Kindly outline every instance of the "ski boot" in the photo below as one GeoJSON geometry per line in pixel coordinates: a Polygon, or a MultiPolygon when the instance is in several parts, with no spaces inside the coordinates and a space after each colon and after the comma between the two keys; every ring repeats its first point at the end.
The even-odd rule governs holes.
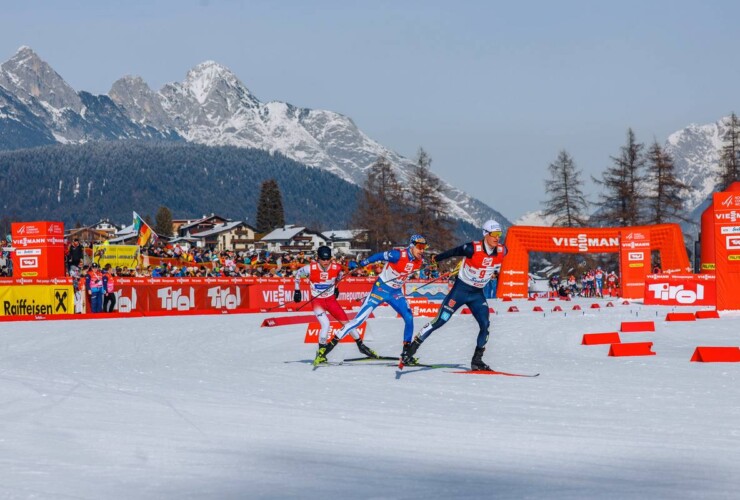
{"type": "Polygon", "coordinates": [[[319,344],[319,348],[317,350],[315,358],[313,362],[313,366],[317,366],[323,363],[326,363],[328,354],[336,345],[339,341],[336,337],[326,344],[319,344]]]}
{"type": "Polygon", "coordinates": [[[377,359],[379,358],[378,354],[363,343],[362,339],[358,338],[355,341],[360,352],[361,353],[369,358],[377,359]]]}
{"type": "Polygon", "coordinates": [[[491,371],[491,369],[482,359],[483,354],[485,351],[485,347],[476,347],[474,355],[471,362],[471,371],[491,371]]]}
{"type": "MultiPolygon", "coordinates": [[[[418,359],[413,357],[411,351],[413,342],[403,342],[403,348],[402,353],[400,357],[400,367],[405,366],[412,366],[418,364],[418,359]]],[[[417,344],[416,348],[418,348],[417,344]]],[[[415,351],[416,349],[412,349],[415,351]]]]}

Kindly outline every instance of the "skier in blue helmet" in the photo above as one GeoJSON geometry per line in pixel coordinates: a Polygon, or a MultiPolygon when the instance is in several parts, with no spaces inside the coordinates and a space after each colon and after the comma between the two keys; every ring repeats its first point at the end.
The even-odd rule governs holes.
{"type": "Polygon", "coordinates": [[[356,316],[344,325],[331,342],[317,352],[314,362],[315,366],[325,362],[328,354],[346,334],[363,323],[374,309],[386,301],[404,320],[403,350],[407,349],[411,342],[413,334],[413,316],[404,296],[403,285],[410,276],[420,269],[423,263],[423,255],[427,247],[426,237],[416,233],[410,237],[408,247],[400,249],[392,249],[374,254],[358,263],[352,261],[349,265],[351,270],[381,261],[386,263],[356,316]]]}

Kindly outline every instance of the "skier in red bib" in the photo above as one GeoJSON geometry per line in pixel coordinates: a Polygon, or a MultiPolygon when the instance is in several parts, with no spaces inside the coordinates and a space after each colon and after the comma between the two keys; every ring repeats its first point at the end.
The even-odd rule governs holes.
{"type": "Polygon", "coordinates": [[[413,356],[423,342],[436,330],[444,325],[460,307],[467,305],[479,326],[476,348],[471,363],[471,369],[475,371],[492,369],[482,359],[489,336],[489,308],[483,290],[499,268],[508,249],[499,241],[503,230],[496,220],[489,220],[482,225],[483,240],[470,242],[443,252],[431,258],[437,262],[456,256],[463,257],[460,270],[451,290],[443,301],[435,319],[430,323],[424,326],[411,343],[405,348],[401,358],[401,366],[417,364],[417,360],[413,356]]]}
{"type": "MultiPolygon", "coordinates": [[[[294,301],[299,303],[302,299],[300,288],[300,278],[308,278],[310,287],[311,303],[315,314],[321,326],[318,343],[318,350],[323,353],[326,348],[330,329],[330,321],[327,314],[331,314],[337,321],[344,325],[349,321],[348,317],[337,301],[339,293],[337,282],[342,279],[343,272],[342,267],[332,260],[331,248],[327,246],[322,246],[317,249],[317,259],[297,270],[295,274],[295,282],[294,301]]],[[[367,357],[378,358],[377,354],[364,344],[358,333],[353,328],[349,333],[355,341],[360,352],[367,357]]]]}

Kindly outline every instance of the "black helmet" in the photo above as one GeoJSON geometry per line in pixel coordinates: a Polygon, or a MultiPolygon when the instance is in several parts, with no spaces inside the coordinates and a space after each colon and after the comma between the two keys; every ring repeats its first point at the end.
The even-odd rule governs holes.
{"type": "Polygon", "coordinates": [[[320,260],[330,260],[332,252],[331,253],[331,248],[327,246],[320,246],[317,250],[317,258],[320,260]]]}

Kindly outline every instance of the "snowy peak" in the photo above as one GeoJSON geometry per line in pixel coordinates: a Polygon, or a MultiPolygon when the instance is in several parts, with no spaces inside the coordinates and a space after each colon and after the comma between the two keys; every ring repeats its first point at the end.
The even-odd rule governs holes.
{"type": "Polygon", "coordinates": [[[220,64],[213,61],[207,61],[197,65],[188,72],[182,86],[200,105],[206,104],[209,99],[221,99],[230,96],[243,100],[249,101],[256,104],[258,101],[254,98],[246,87],[231,70],[220,64]]]}
{"type": "MultiPolygon", "coordinates": [[[[47,127],[49,135],[58,142],[79,143],[95,140],[151,138],[181,140],[211,146],[232,146],[277,152],[306,165],[326,170],[341,178],[361,185],[366,179],[368,169],[381,156],[388,159],[402,182],[409,177],[413,162],[384,147],[364,134],[350,118],[334,112],[297,107],[283,102],[261,103],[230,69],[213,61],[206,61],[190,69],[182,82],[169,83],[154,93],[142,78],[135,76],[126,76],[113,83],[109,96],[93,96],[84,92],[77,93],[28,47],[22,47],[14,57],[3,65],[0,83],[9,90],[8,100],[14,96],[27,104],[31,113],[47,127]]],[[[477,225],[488,218],[496,218],[508,226],[508,221],[499,213],[446,182],[443,193],[450,205],[450,216],[477,225]]],[[[49,140],[42,127],[33,137],[25,132],[24,143],[42,143],[49,140]]],[[[3,127],[10,131],[11,121],[0,118],[0,149],[12,148],[11,143],[3,144],[3,127]]],[[[20,116],[23,110],[18,110],[13,116],[20,116]]]]}
{"type": "Polygon", "coordinates": [[[61,111],[67,108],[79,113],[83,107],[82,102],[76,91],[55,71],[30,48],[23,45],[10,60],[2,64],[2,73],[0,73],[0,83],[26,103],[33,99],[55,110],[61,111]]]}
{"type": "Polygon", "coordinates": [[[140,76],[126,76],[114,82],[108,96],[125,111],[129,118],[138,123],[155,127],[170,129],[174,128],[174,124],[162,107],[160,96],[151,89],[140,76]]]}

